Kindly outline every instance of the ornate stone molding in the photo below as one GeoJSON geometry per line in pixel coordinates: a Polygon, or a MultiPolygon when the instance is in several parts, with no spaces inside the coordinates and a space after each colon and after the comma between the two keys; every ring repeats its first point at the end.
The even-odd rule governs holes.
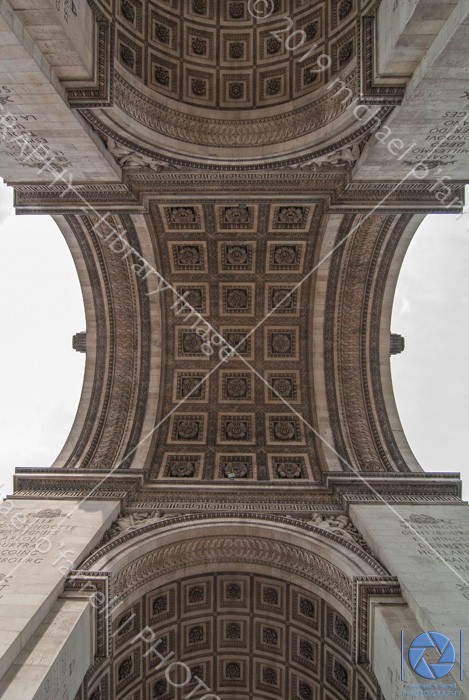
{"type": "MultiPolygon", "coordinates": [[[[358,124],[352,120],[350,125],[341,127],[339,136],[331,142],[330,139],[318,139],[318,144],[305,150],[304,140],[298,136],[298,144],[295,146],[293,141],[287,152],[265,154],[261,157],[253,153],[248,143],[245,150],[250,152],[249,156],[243,157],[239,152],[235,161],[227,155],[216,160],[198,150],[194,155],[181,153],[176,149],[164,146],[163,142],[156,148],[150,148],[147,141],[119,125],[119,120],[110,121],[108,112],[101,112],[97,110],[82,110],[83,116],[103,139],[111,138],[131,151],[166,164],[167,168],[203,171],[237,171],[248,172],[254,168],[260,172],[290,168],[309,168],[311,163],[316,160],[324,160],[323,165],[328,165],[327,156],[332,157],[341,151],[352,147],[356,142],[370,138],[370,124],[358,124]]],[[[376,116],[383,121],[389,112],[387,107],[378,111],[376,116]]],[[[342,163],[336,157],[336,162],[329,164],[334,168],[341,166],[349,167],[349,160],[342,163]]],[[[213,125],[207,122],[202,130],[203,134],[213,131],[213,125]]],[[[247,122],[244,130],[250,134],[252,129],[247,122]]],[[[260,132],[265,134],[268,125],[264,124],[260,132]]],[[[338,97],[342,103],[344,97],[339,93],[338,97]]],[[[218,124],[220,120],[213,120],[218,124]]]]}
{"type": "Polygon", "coordinates": [[[94,0],[87,0],[87,4],[91,7],[95,21],[96,42],[95,47],[95,80],[87,84],[80,83],[80,87],[74,87],[72,82],[67,84],[66,95],[71,107],[110,107],[113,103],[114,26],[105,15],[97,6],[94,0]]]}
{"type": "MultiPolygon", "coordinates": [[[[145,127],[152,129],[157,125],[158,132],[167,137],[184,142],[201,146],[227,148],[260,148],[273,144],[283,144],[315,131],[338,117],[346,111],[348,104],[344,103],[342,95],[334,95],[326,94],[311,103],[283,115],[240,120],[213,118],[179,112],[147,96],[131,84],[122,76],[117,73],[115,84],[115,105],[145,127]]],[[[352,72],[345,80],[347,87],[354,88],[356,77],[352,72]]]]}
{"type": "Polygon", "coordinates": [[[136,151],[121,145],[113,138],[107,136],[106,144],[109,151],[115,159],[119,166],[124,169],[133,169],[148,168],[156,172],[159,172],[165,169],[172,169],[170,165],[163,161],[152,158],[136,151]]]}
{"type": "MultiPolygon", "coordinates": [[[[186,517],[197,518],[206,518],[207,514],[194,512],[190,513],[153,510],[129,510],[126,514],[117,519],[112,526],[104,535],[100,543],[88,557],[88,563],[95,553],[101,553],[101,549],[105,546],[105,551],[109,551],[108,544],[118,544],[114,541],[119,537],[119,543],[144,532],[151,531],[153,525],[158,523],[164,526],[173,523],[182,523],[186,517]],[[168,518],[172,520],[168,524],[168,518]],[[121,538],[124,534],[127,537],[121,538]]],[[[280,522],[294,524],[303,530],[310,532],[316,532],[320,531],[329,535],[333,535],[332,539],[336,542],[347,543],[355,545],[371,556],[367,543],[346,515],[342,514],[329,515],[322,513],[307,514],[301,513],[280,518],[273,515],[252,514],[244,513],[242,517],[249,518],[255,517],[261,521],[267,519],[271,522],[280,522]]],[[[218,517],[227,517],[229,513],[219,513],[218,517]]]]}
{"type": "MultiPolygon", "coordinates": [[[[96,360],[92,396],[88,399],[87,414],[81,428],[81,432],[64,466],[72,468],[76,466],[109,469],[123,457],[133,453],[140,436],[149,381],[148,362],[151,329],[145,282],[137,284],[131,268],[133,260],[129,258],[123,259],[102,242],[93,228],[99,217],[90,216],[79,219],[69,218],[68,223],[81,247],[91,281],[96,322],[96,360]],[[135,405],[141,406],[140,410],[135,413],[135,405]]],[[[107,217],[107,226],[116,232],[125,231],[126,239],[137,252],[141,249],[130,217],[107,217]]]]}
{"type": "MultiPolygon", "coordinates": [[[[313,201],[323,201],[327,210],[351,213],[368,210],[380,203],[380,210],[395,213],[426,211],[451,213],[461,210],[456,204],[449,208],[435,199],[434,185],[430,182],[407,182],[398,188],[392,183],[359,182],[354,184],[344,171],[332,168],[327,171],[322,168],[309,171],[298,168],[275,172],[257,171],[235,173],[226,171],[221,172],[195,171],[168,169],[163,172],[155,172],[145,168],[138,170],[125,170],[123,184],[111,184],[75,185],[75,191],[67,190],[67,184],[45,185],[37,184],[19,185],[15,187],[17,213],[83,214],[83,199],[99,211],[122,211],[143,213],[148,210],[149,201],[168,201],[183,192],[190,193],[185,199],[210,199],[219,196],[220,179],[224,181],[225,191],[231,197],[269,197],[271,201],[290,199],[294,200],[307,197],[313,201]]],[[[450,187],[454,201],[463,196],[464,183],[453,183],[450,187]]]]}
{"type": "Polygon", "coordinates": [[[277,484],[265,482],[254,489],[236,489],[221,484],[212,489],[195,485],[180,487],[162,485],[152,486],[145,481],[146,472],[135,470],[122,470],[109,476],[102,482],[106,472],[83,469],[65,470],[22,468],[15,472],[15,498],[85,498],[92,490],[94,499],[121,500],[127,508],[156,512],[193,511],[227,513],[244,513],[248,516],[253,513],[323,513],[328,510],[338,513],[353,502],[370,502],[415,503],[456,504],[461,503],[461,484],[458,474],[435,473],[367,473],[362,480],[351,473],[325,473],[322,485],[302,484],[298,487],[293,484],[280,488],[277,484]]]}
{"type": "Polygon", "coordinates": [[[391,430],[381,383],[379,346],[380,320],[385,286],[395,249],[411,218],[404,216],[397,220],[383,215],[370,218],[361,223],[360,218],[344,220],[337,240],[345,242],[337,248],[331,263],[326,313],[326,355],[324,369],[328,378],[326,382],[332,427],[338,452],[343,457],[343,469],[357,468],[361,471],[407,471],[407,467],[398,448],[391,430]]]}
{"type": "Polygon", "coordinates": [[[351,527],[349,519],[341,513],[331,516],[320,515],[320,524],[316,523],[317,515],[309,521],[303,520],[289,516],[257,513],[257,514],[239,512],[234,516],[225,512],[208,514],[204,513],[193,513],[189,515],[178,515],[174,517],[146,512],[143,517],[139,520],[138,513],[134,512],[118,520],[105,535],[102,542],[82,565],[84,569],[94,568],[97,563],[125,543],[127,547],[138,537],[152,533],[157,534],[161,531],[177,530],[177,526],[184,526],[191,522],[196,528],[198,523],[205,523],[209,520],[214,527],[218,523],[233,521],[233,526],[245,522],[252,525],[254,521],[260,525],[270,525],[274,528],[285,531],[295,527],[299,534],[315,536],[319,536],[337,545],[344,551],[349,550],[359,557],[376,575],[386,573],[384,568],[375,560],[363,545],[363,540],[355,528],[351,527]],[[343,528],[337,528],[331,523],[339,518],[346,519],[347,523],[347,533],[344,537],[343,528]],[[134,522],[134,525],[120,529],[119,521],[134,522]]]}
{"type": "Polygon", "coordinates": [[[423,504],[436,503],[452,505],[461,504],[461,482],[458,474],[411,472],[395,474],[379,472],[356,475],[350,473],[329,473],[326,478],[327,483],[339,497],[343,507],[347,510],[350,504],[358,502],[366,503],[413,504],[423,504]]]}
{"type": "Polygon", "coordinates": [[[359,85],[360,101],[362,104],[396,106],[401,104],[404,96],[406,85],[401,83],[393,85],[387,84],[383,85],[378,83],[375,76],[378,49],[376,43],[376,26],[377,16],[375,14],[362,17],[359,22],[359,85]]]}
{"type": "Polygon", "coordinates": [[[401,592],[397,577],[386,576],[388,577],[364,578],[357,578],[355,583],[356,585],[354,597],[355,618],[354,631],[354,639],[355,659],[358,664],[370,664],[369,651],[370,619],[370,606],[369,599],[373,596],[379,596],[387,599],[391,598],[395,604],[402,604],[401,592]]]}
{"type": "Polygon", "coordinates": [[[111,576],[107,573],[95,572],[87,572],[84,576],[81,572],[75,571],[71,571],[65,583],[64,597],[72,597],[80,593],[91,598],[95,617],[95,640],[96,642],[94,663],[91,669],[95,666],[100,664],[110,653],[111,624],[111,614],[112,610],[109,610],[111,576]]]}
{"type": "Polygon", "coordinates": [[[234,563],[255,563],[261,566],[277,568],[295,574],[333,594],[349,610],[353,594],[353,587],[345,575],[334,565],[312,552],[307,552],[295,546],[258,537],[248,537],[240,538],[224,536],[216,537],[206,536],[194,542],[181,542],[163,547],[130,564],[117,574],[114,581],[114,593],[119,598],[127,596],[155,578],[200,564],[211,566],[225,562],[234,563]]]}

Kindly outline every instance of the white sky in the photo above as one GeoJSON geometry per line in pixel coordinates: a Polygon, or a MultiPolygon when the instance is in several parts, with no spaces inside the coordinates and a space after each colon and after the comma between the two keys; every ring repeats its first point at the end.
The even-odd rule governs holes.
{"type": "Polygon", "coordinates": [[[467,443],[469,415],[469,211],[461,215],[431,215],[426,218],[411,242],[400,273],[393,310],[392,329],[405,337],[407,347],[403,353],[391,359],[394,390],[402,424],[409,443],[424,471],[460,471],[464,486],[464,497],[469,500],[469,465],[467,457],[467,443]]]}
{"type": "Polygon", "coordinates": [[[11,492],[13,471],[16,466],[50,466],[57,456],[67,437],[78,405],[84,370],[84,355],[73,350],[71,344],[73,333],[85,329],[84,309],[77,275],[70,252],[55,222],[49,216],[14,216],[12,202],[12,189],[1,184],[0,189],[0,376],[0,484],[6,484],[0,490],[3,494],[11,492]]]}
{"type": "MultiPolygon", "coordinates": [[[[50,466],[60,451],[70,430],[79,400],[84,369],[84,355],[71,349],[71,338],[74,333],[85,329],[84,312],[78,280],[72,259],[62,235],[51,218],[44,216],[14,216],[11,189],[0,185],[0,401],[0,485],[0,494],[11,492],[13,469],[18,466],[50,466]]],[[[407,341],[404,353],[392,358],[393,382],[400,415],[407,438],[422,467],[428,471],[459,471],[469,485],[469,470],[465,448],[469,416],[469,369],[467,359],[469,340],[469,212],[460,217],[437,215],[427,217],[411,244],[400,275],[393,316],[392,330],[403,335],[407,341]]],[[[468,487],[464,497],[469,498],[468,487]]]]}

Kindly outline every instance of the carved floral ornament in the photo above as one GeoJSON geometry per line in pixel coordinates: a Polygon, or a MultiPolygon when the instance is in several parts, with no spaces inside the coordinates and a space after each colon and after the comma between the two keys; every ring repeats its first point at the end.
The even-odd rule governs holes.
{"type": "MultiPolygon", "coordinates": [[[[343,121],[346,117],[347,103],[342,94],[331,90],[307,104],[279,115],[263,116],[256,115],[249,118],[228,119],[215,112],[211,117],[180,111],[181,105],[170,107],[148,97],[117,73],[115,88],[115,105],[135,121],[135,129],[131,130],[122,123],[120,128],[134,144],[139,135],[139,125],[156,132],[171,140],[171,150],[166,151],[171,161],[178,152],[183,157],[192,153],[198,162],[203,153],[199,147],[226,149],[236,149],[236,154],[230,153],[229,158],[235,155],[238,162],[240,158],[256,158],[254,149],[272,147],[272,155],[277,155],[283,159],[300,149],[304,152],[304,137],[308,134],[317,133],[332,122],[340,120],[342,125],[337,134],[336,142],[325,148],[321,148],[318,158],[329,152],[352,146],[354,142],[371,129],[365,124],[351,121],[350,127],[355,127],[354,132],[345,137],[343,121]]],[[[120,141],[124,138],[113,131],[120,119],[110,121],[108,112],[99,110],[83,110],[84,117],[98,130],[106,133],[113,139],[120,141]]],[[[343,81],[347,90],[354,88],[356,76],[353,70],[343,81]]],[[[382,108],[376,115],[383,119],[389,108],[382,108]]],[[[208,152],[204,155],[212,162],[212,155],[208,152]]],[[[321,142],[316,139],[316,151],[321,142]]],[[[302,156],[301,160],[308,160],[307,156],[302,156]]]]}
{"type": "Polygon", "coordinates": [[[126,169],[133,169],[148,168],[156,172],[159,172],[165,169],[175,169],[175,166],[171,166],[167,163],[156,159],[138,152],[118,143],[116,140],[108,136],[106,139],[106,144],[109,151],[121,168],[126,169]]]}
{"type": "Polygon", "coordinates": [[[115,594],[123,598],[158,577],[170,575],[184,568],[223,563],[276,568],[311,582],[334,594],[343,606],[350,607],[353,596],[353,579],[357,576],[382,576],[388,574],[371,555],[360,546],[362,540],[345,515],[327,516],[315,515],[310,523],[295,520],[291,517],[237,514],[235,526],[226,514],[196,514],[166,518],[161,511],[154,513],[146,511],[121,517],[113,526],[98,549],[83,564],[83,570],[114,569],[113,580],[115,594]],[[165,537],[160,546],[148,551],[148,543],[156,535],[165,537]],[[203,535],[194,532],[200,523],[203,527],[203,535]],[[138,556],[140,543],[144,548],[145,554],[138,556]],[[324,557],[324,547],[331,552],[331,556],[324,557]],[[261,528],[266,528],[267,536],[263,536],[261,528]],[[256,535],[251,535],[254,524],[256,535]],[[315,549],[323,540],[319,550],[315,549]],[[288,533],[287,540],[281,540],[288,533]]]}
{"type": "MultiPolygon", "coordinates": [[[[364,539],[355,527],[348,516],[344,515],[324,515],[316,513],[311,516],[310,523],[315,527],[323,531],[334,535],[342,539],[359,547],[364,551],[368,551],[366,543],[364,539]]],[[[133,532],[138,530],[143,527],[155,524],[172,516],[158,509],[157,511],[145,511],[126,514],[117,519],[103,537],[103,543],[111,541],[124,533],[133,532]]],[[[287,515],[286,520],[293,520],[292,516],[287,515]]],[[[233,465],[228,468],[237,469],[233,465]]],[[[303,522],[295,520],[295,524],[303,522]]],[[[245,468],[241,465],[241,469],[245,468]]]]}
{"type": "Polygon", "coordinates": [[[286,542],[260,537],[213,535],[167,544],[142,556],[123,567],[115,576],[113,590],[117,597],[124,598],[146,585],[155,581],[155,577],[162,577],[175,573],[179,570],[225,563],[264,567],[274,567],[305,579],[333,593],[339,602],[349,609],[353,598],[353,580],[335,564],[316,554],[286,542]]]}
{"type": "MultiPolygon", "coordinates": [[[[173,158],[171,162],[139,152],[137,143],[133,149],[118,142],[115,138],[103,135],[108,149],[120,167],[125,170],[149,169],[155,172],[178,170],[183,167],[182,163],[177,165],[173,158]]],[[[344,147],[334,148],[324,155],[288,165],[292,169],[317,170],[347,170],[354,166],[359,158],[368,137],[344,147]]],[[[233,208],[225,213],[225,217],[230,217],[230,222],[244,224],[249,213],[238,208],[233,208]]]]}

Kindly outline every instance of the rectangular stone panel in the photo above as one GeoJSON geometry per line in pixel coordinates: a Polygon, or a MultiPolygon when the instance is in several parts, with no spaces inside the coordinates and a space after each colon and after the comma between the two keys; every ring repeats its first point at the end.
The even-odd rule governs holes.
{"type": "MultiPolygon", "coordinates": [[[[366,540],[372,552],[393,576],[397,576],[405,602],[423,631],[435,631],[446,635],[457,648],[461,629],[465,634],[469,628],[469,547],[468,543],[469,527],[469,509],[464,503],[459,506],[441,505],[389,505],[355,504],[350,506],[350,515],[354,523],[366,540]]],[[[458,683],[466,698],[469,694],[469,678],[465,672],[463,681],[459,681],[459,669],[456,664],[451,680],[458,683]]],[[[406,636],[408,645],[412,640],[410,633],[406,636]]],[[[404,618],[401,629],[405,629],[404,618]]]]}
{"type": "Polygon", "coordinates": [[[84,501],[22,500],[11,498],[0,504],[0,628],[2,632],[0,643],[0,677],[3,675],[52,607],[63,589],[65,578],[99,542],[104,533],[118,515],[120,506],[117,501],[84,501]]]}
{"type": "Polygon", "coordinates": [[[84,123],[79,115],[68,107],[64,87],[59,81],[63,80],[72,86],[72,80],[84,81],[93,76],[95,56],[93,17],[87,3],[72,3],[68,0],[45,1],[37,11],[26,8],[13,10],[7,2],[0,5],[0,157],[2,164],[2,174],[10,183],[31,182],[52,182],[57,175],[65,171],[75,181],[118,181],[118,169],[102,141],[84,123]],[[72,5],[78,13],[72,12],[72,5]]]}

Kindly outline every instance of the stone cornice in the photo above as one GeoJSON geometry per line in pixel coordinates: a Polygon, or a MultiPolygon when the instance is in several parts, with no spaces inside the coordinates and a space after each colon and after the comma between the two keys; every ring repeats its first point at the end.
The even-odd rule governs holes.
{"type": "Polygon", "coordinates": [[[433,473],[377,474],[370,473],[363,476],[339,473],[326,473],[320,485],[307,483],[293,484],[283,487],[273,483],[257,484],[243,484],[243,489],[228,487],[224,481],[186,485],[166,484],[151,484],[146,481],[146,472],[139,470],[119,470],[111,475],[86,469],[60,470],[32,469],[17,469],[15,477],[15,498],[84,498],[91,494],[92,498],[105,500],[119,499],[125,507],[178,510],[249,512],[311,512],[325,510],[338,511],[356,502],[379,503],[383,502],[425,504],[465,504],[460,500],[461,484],[458,474],[433,473]]]}
{"type": "Polygon", "coordinates": [[[378,51],[376,40],[376,14],[361,17],[358,23],[359,31],[358,40],[359,48],[358,47],[359,82],[360,104],[385,105],[389,106],[401,105],[405,92],[406,84],[401,81],[399,84],[378,84],[377,77],[375,74],[378,51]]]}
{"type": "MultiPolygon", "coordinates": [[[[96,210],[132,213],[148,212],[148,201],[170,201],[183,198],[188,201],[203,198],[208,200],[241,196],[256,199],[264,198],[268,195],[270,201],[307,199],[313,201],[324,200],[331,211],[346,213],[367,210],[379,204],[379,209],[392,213],[424,211],[426,213],[457,212],[461,209],[455,204],[449,207],[436,199],[432,182],[412,181],[401,184],[397,183],[353,182],[350,175],[337,169],[326,171],[307,171],[299,169],[265,172],[256,171],[235,173],[229,171],[221,172],[178,171],[157,173],[145,168],[126,172],[123,183],[75,184],[73,190],[68,189],[66,183],[52,185],[32,183],[15,185],[15,205],[18,213],[81,214],[87,209],[87,204],[96,210]],[[220,180],[224,183],[223,195],[220,194],[220,180]]],[[[463,199],[464,183],[455,182],[448,185],[453,200],[463,199]]]]}

